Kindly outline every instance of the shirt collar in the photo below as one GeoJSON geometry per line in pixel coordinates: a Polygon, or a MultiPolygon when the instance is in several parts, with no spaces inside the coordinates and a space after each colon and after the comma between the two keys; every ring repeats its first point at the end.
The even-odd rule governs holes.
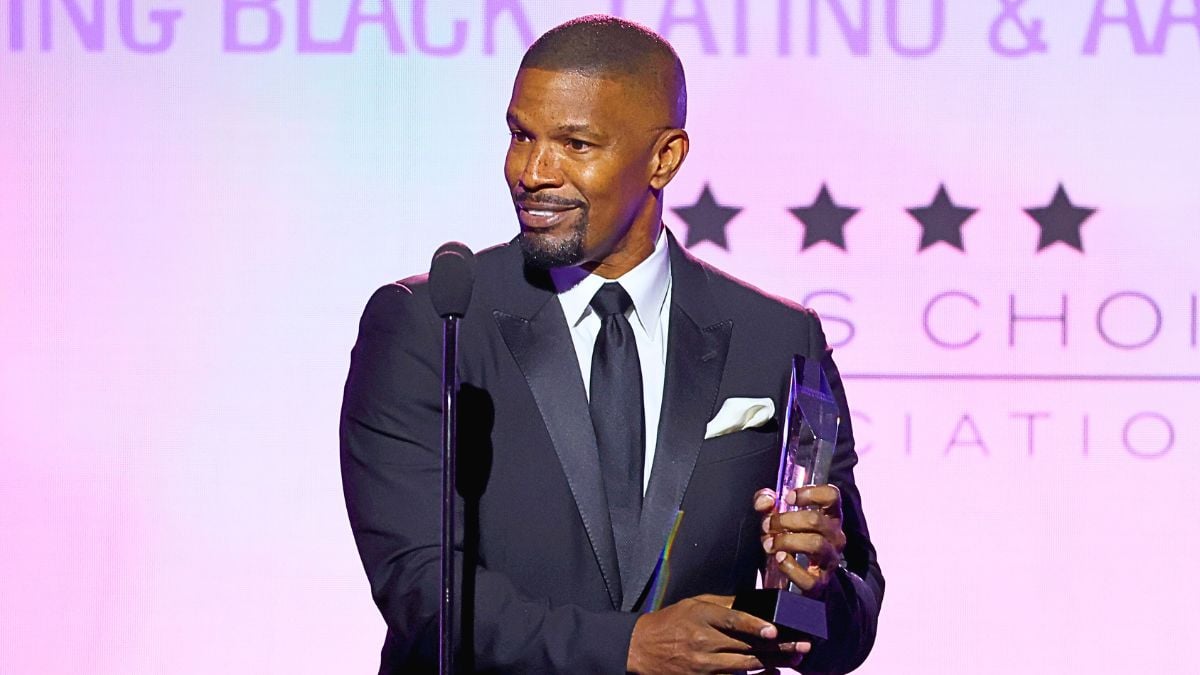
{"type": "Polygon", "coordinates": [[[565,316],[570,326],[574,327],[592,311],[588,304],[601,286],[608,281],[619,281],[632,300],[635,315],[647,334],[653,335],[657,329],[670,284],[670,260],[665,232],[660,230],[653,252],[636,266],[617,279],[613,280],[589,273],[577,266],[551,269],[550,274],[565,316]]]}

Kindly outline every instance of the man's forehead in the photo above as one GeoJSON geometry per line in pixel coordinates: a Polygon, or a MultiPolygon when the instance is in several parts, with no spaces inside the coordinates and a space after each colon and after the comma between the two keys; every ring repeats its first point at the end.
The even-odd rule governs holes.
{"type": "Polygon", "coordinates": [[[618,98],[630,94],[637,86],[630,78],[572,70],[546,70],[535,68],[523,68],[518,71],[514,87],[514,100],[521,96],[551,97],[555,96],[584,97],[601,99],[618,98]]]}
{"type": "Polygon", "coordinates": [[[581,125],[595,122],[594,118],[599,116],[616,120],[654,116],[655,96],[651,88],[640,78],[602,73],[592,73],[573,70],[545,70],[537,68],[522,68],[518,72],[507,116],[519,122],[531,117],[553,116],[557,125],[581,125]]]}

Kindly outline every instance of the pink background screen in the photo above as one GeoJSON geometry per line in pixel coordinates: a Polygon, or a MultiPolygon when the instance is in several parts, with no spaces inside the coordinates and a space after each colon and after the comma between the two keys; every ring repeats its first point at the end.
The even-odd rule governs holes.
{"type": "Polygon", "coordinates": [[[384,632],[353,545],[340,491],[337,414],[360,309],[378,285],[425,270],[437,244],[455,238],[477,249],[510,238],[517,229],[500,170],[508,139],[503,116],[517,64],[530,39],[572,15],[613,10],[667,35],[689,72],[692,155],[667,192],[666,224],[699,256],[758,286],[818,309],[846,379],[862,457],[857,480],[888,584],[877,645],[862,673],[1187,673],[1200,578],[1189,571],[1199,552],[1200,382],[1197,247],[1200,242],[1200,3],[1174,0],[568,0],[223,0],[5,0],[0,3],[0,672],[373,672],[384,632]],[[833,213],[817,199],[823,185],[834,204],[857,211],[823,240],[810,222],[833,213]],[[961,225],[961,249],[945,237],[922,249],[922,238],[956,215],[961,225]],[[716,203],[739,210],[725,222],[700,198],[706,186],[716,203]],[[942,185],[952,205],[933,200],[942,185]]]}

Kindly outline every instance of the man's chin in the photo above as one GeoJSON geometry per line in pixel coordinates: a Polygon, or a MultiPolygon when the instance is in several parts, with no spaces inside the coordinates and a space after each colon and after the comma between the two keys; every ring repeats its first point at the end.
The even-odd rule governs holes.
{"type": "Polygon", "coordinates": [[[576,265],[583,260],[582,238],[572,236],[564,238],[550,233],[542,233],[524,230],[518,235],[518,242],[522,251],[526,264],[537,269],[547,269],[576,265]]]}

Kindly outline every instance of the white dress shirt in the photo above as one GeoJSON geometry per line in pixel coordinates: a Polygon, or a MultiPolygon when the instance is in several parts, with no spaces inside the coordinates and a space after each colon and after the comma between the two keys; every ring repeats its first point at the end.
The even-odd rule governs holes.
{"type": "Polygon", "coordinates": [[[590,380],[592,356],[601,321],[589,304],[603,283],[616,280],[630,296],[633,305],[628,317],[634,333],[641,370],[645,427],[643,490],[648,486],[655,453],[664,388],[671,291],[670,259],[664,232],[661,231],[652,254],[618,279],[607,279],[576,267],[551,269],[551,274],[560,304],[567,321],[585,387],[590,401],[590,380]]]}

